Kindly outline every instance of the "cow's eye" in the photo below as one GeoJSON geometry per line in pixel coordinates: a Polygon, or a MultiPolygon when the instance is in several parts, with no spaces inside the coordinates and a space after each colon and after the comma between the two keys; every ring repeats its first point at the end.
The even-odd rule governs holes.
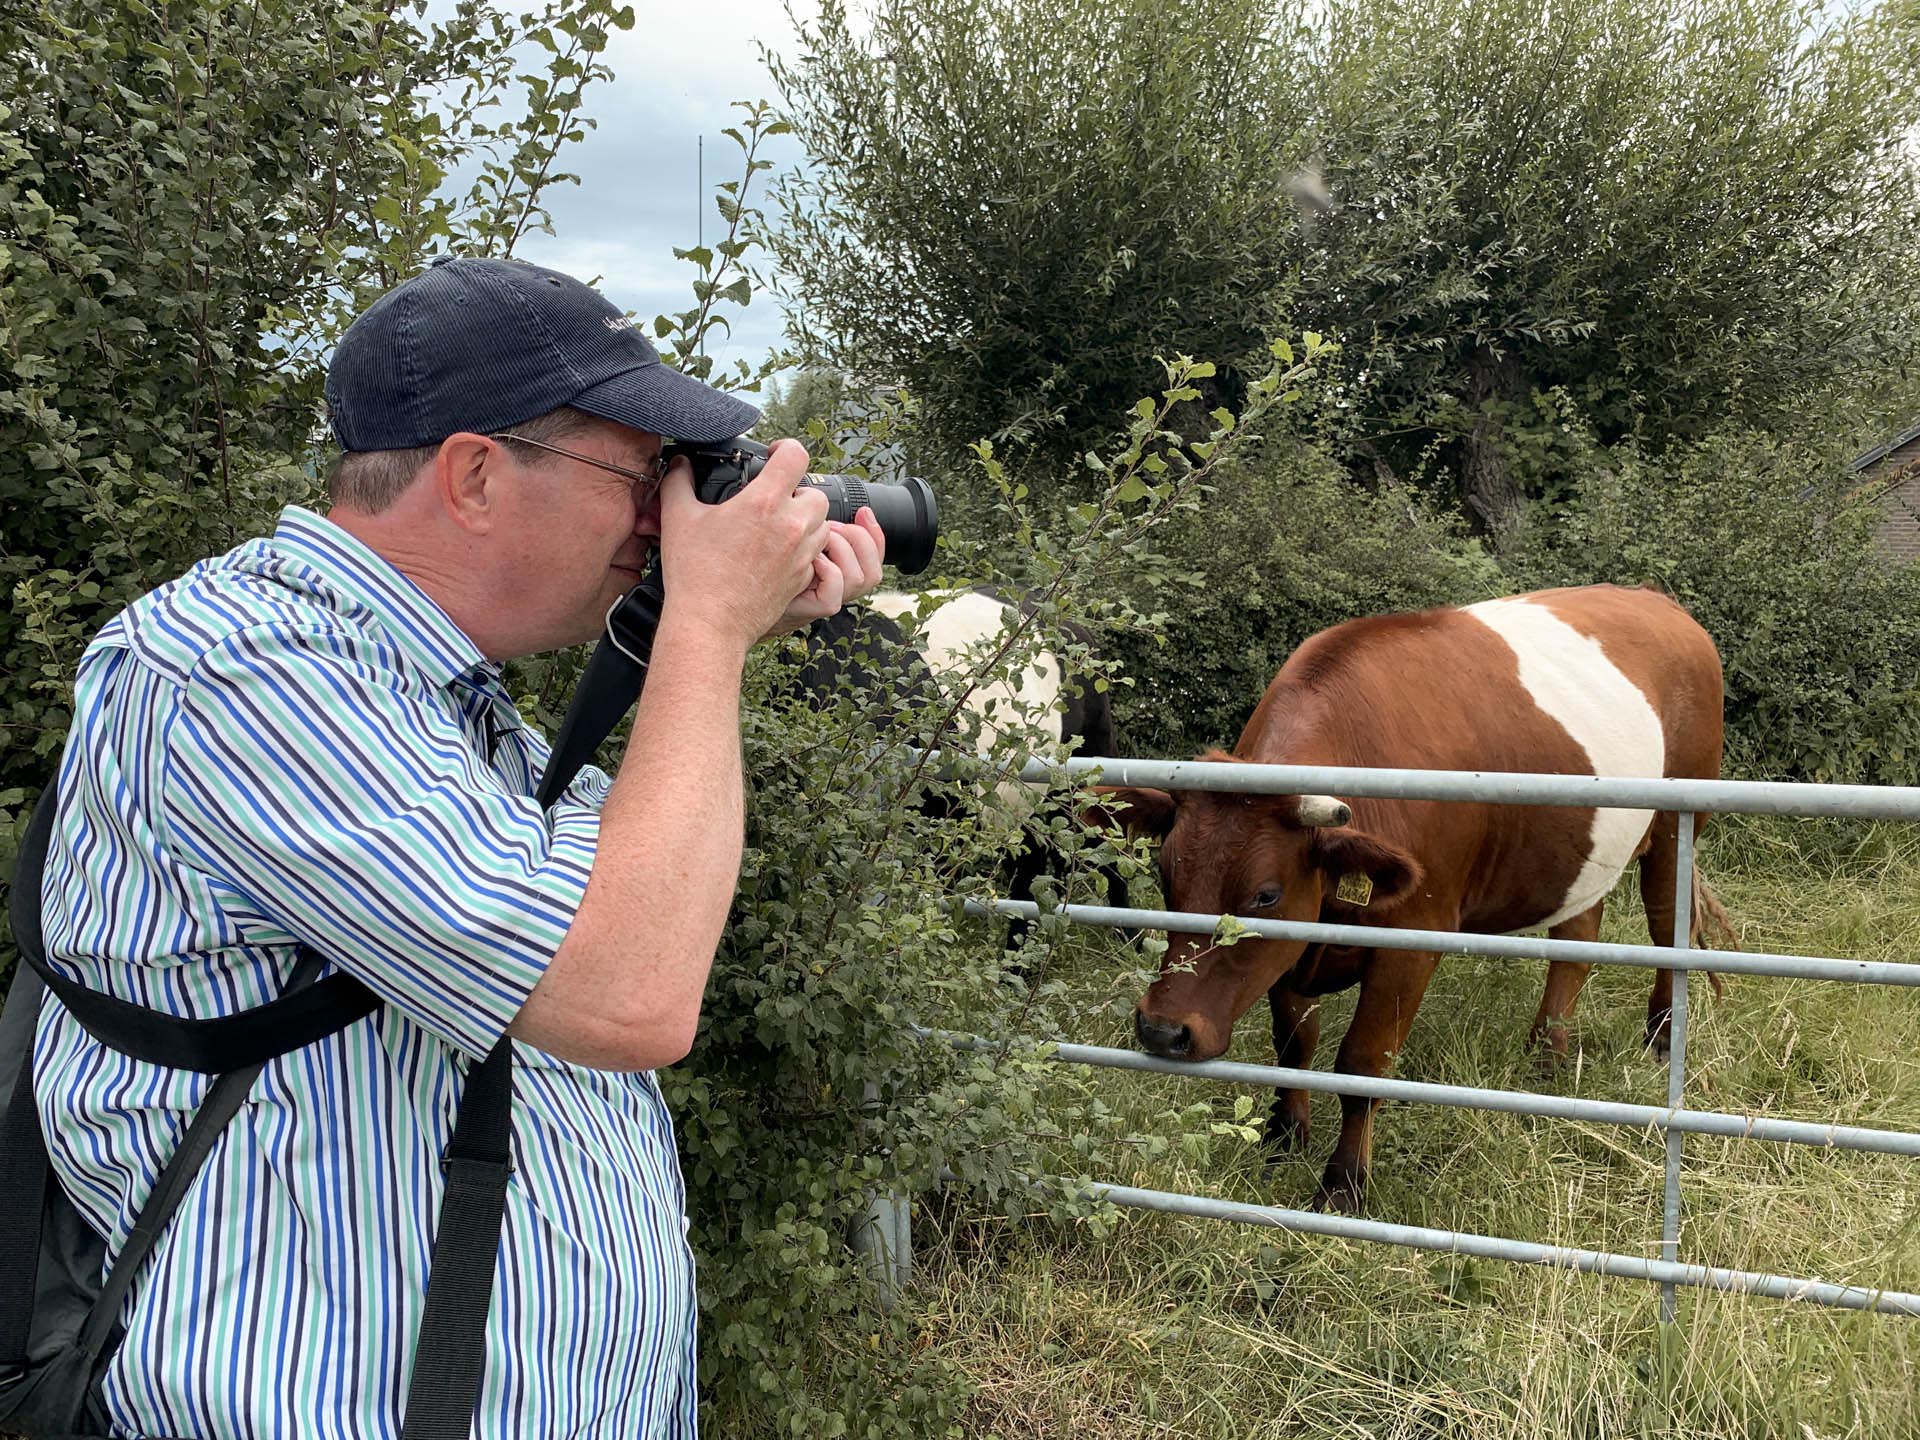
{"type": "Polygon", "coordinates": [[[1273,908],[1281,902],[1282,892],[1278,887],[1263,889],[1256,894],[1251,902],[1250,909],[1255,910],[1263,910],[1273,908]]]}

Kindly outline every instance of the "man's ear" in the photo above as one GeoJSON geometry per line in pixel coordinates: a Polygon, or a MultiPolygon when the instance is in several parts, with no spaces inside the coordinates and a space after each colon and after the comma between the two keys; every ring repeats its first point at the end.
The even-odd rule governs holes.
{"type": "Polygon", "coordinates": [[[1177,810],[1177,799],[1167,791],[1147,788],[1098,786],[1092,791],[1099,799],[1081,808],[1082,821],[1096,828],[1117,828],[1134,838],[1145,836],[1156,840],[1163,839],[1172,827],[1177,810]]]}
{"type": "Polygon", "coordinates": [[[1419,863],[1407,852],[1364,831],[1343,827],[1313,829],[1309,849],[1314,862],[1326,875],[1326,902],[1368,910],[1388,909],[1409,897],[1424,876],[1419,863]]]}
{"type": "Polygon", "coordinates": [[[462,528],[475,533],[490,532],[497,518],[499,496],[493,490],[506,453],[497,441],[474,433],[459,432],[443,440],[431,465],[433,487],[446,513],[462,528]]]}

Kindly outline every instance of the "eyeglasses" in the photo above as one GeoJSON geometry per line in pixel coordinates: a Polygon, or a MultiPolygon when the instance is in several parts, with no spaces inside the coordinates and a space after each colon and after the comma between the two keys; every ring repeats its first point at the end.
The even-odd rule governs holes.
{"type": "Polygon", "coordinates": [[[579,461],[622,476],[634,481],[656,486],[664,480],[668,464],[665,455],[656,456],[646,472],[638,471],[588,456],[554,445],[510,432],[498,432],[488,437],[492,439],[526,445],[579,461]]]}

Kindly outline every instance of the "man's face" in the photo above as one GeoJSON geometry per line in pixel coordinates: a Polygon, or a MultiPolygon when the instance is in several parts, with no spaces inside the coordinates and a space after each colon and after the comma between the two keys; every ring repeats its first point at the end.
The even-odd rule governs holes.
{"type": "MultiPolygon", "coordinates": [[[[503,444],[510,464],[511,521],[503,530],[507,547],[503,566],[509,590],[500,600],[522,611],[530,653],[595,640],[611,605],[639,581],[656,548],[660,531],[660,506],[657,481],[635,481],[579,459],[503,444]]],[[[650,475],[660,450],[662,437],[606,421],[552,442],[578,455],[650,475]]]]}

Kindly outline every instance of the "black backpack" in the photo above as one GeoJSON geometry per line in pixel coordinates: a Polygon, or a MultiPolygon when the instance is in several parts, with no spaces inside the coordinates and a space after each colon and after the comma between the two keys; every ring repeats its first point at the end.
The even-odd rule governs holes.
{"type": "MultiPolygon", "coordinates": [[[[119,1344],[124,1297],[223,1130],[267,1062],[343,1029],[374,1011],[379,998],[344,970],[320,977],[326,960],[303,945],[284,994],[262,1006],[217,1019],[190,1020],[154,1012],[66,980],[46,960],[41,923],[41,882],[57,806],[57,780],[44,790],[28,823],[13,879],[9,912],[21,958],[0,1016],[0,1432],[37,1440],[101,1440],[109,1429],[100,1393],[102,1360],[119,1344]],[[136,1218],[125,1245],[104,1275],[105,1247],[52,1176],[33,1092],[31,1060],[41,1001],[50,989],[92,1037],[137,1059],[218,1076],[136,1218]]],[[[471,1068],[442,1166],[447,1178],[438,1220],[416,1357],[405,1405],[402,1440],[468,1440],[480,1388],[483,1345],[510,1166],[511,1044],[504,1036],[483,1061],[471,1068]]],[[[658,567],[613,610],[564,721],[536,798],[550,806],[640,694],[662,600],[658,567]]]]}

